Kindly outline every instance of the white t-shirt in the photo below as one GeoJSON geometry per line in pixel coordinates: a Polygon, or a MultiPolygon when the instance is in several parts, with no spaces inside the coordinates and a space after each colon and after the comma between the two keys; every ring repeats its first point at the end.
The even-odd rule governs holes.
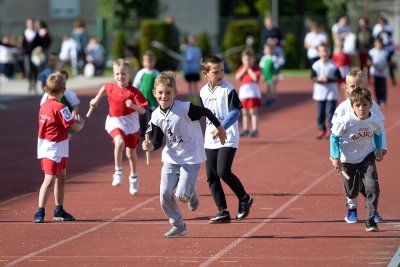
{"type": "Polygon", "coordinates": [[[162,152],[162,161],[165,162],[175,164],[197,164],[206,160],[205,150],[204,150],[202,129],[199,120],[192,121],[188,115],[190,106],[190,102],[183,102],[176,100],[174,102],[168,110],[164,112],[158,107],[152,112],[151,119],[151,123],[161,128],[161,129],[166,137],[166,144],[162,152]]]}
{"type": "MultiPolygon", "coordinates": [[[[335,124],[339,122],[341,117],[347,115],[345,114],[349,114],[353,113],[353,109],[352,109],[350,100],[348,97],[347,99],[340,103],[336,109],[332,119],[332,124],[335,124]]],[[[382,144],[382,148],[387,150],[387,146],[386,133],[384,126],[384,115],[381,111],[378,104],[377,105],[376,101],[372,100],[372,106],[370,112],[373,114],[375,114],[381,123],[382,144]]]]}
{"type": "Polygon", "coordinates": [[[332,133],[337,136],[341,137],[341,142],[340,149],[341,153],[340,158],[341,162],[356,164],[362,162],[366,156],[375,150],[374,134],[380,135],[381,124],[379,118],[375,114],[371,113],[371,116],[365,120],[358,119],[354,112],[352,112],[339,118],[336,123],[332,126],[332,133]]]}
{"type": "MultiPolygon", "coordinates": [[[[330,100],[336,100],[339,98],[338,85],[337,81],[326,83],[320,83],[314,82],[313,99],[317,101],[330,100]]],[[[329,78],[334,79],[337,71],[338,71],[338,67],[336,65],[333,61],[329,60],[326,63],[321,60],[317,60],[312,66],[312,70],[315,71],[317,77],[320,76],[325,76],[329,78]]]]}
{"type": "Polygon", "coordinates": [[[318,46],[320,45],[328,42],[328,38],[326,33],[324,32],[308,32],[305,37],[304,44],[308,45],[309,47],[307,50],[307,57],[310,59],[319,57],[318,52],[318,46]]]}
{"type": "MultiPolygon", "coordinates": [[[[66,89],[64,93],[64,96],[71,106],[74,107],[80,104],[80,101],[75,92],[70,89],[66,89]]],[[[40,106],[47,100],[48,96],[49,95],[45,92],[42,97],[40,102],[40,106]]]]}
{"type": "MultiPolygon", "coordinates": [[[[211,110],[221,123],[226,118],[230,110],[228,95],[235,89],[231,83],[224,81],[219,85],[214,88],[210,88],[207,84],[202,87],[200,91],[200,95],[203,105],[207,108],[211,110]]],[[[224,145],[220,143],[219,139],[212,139],[212,133],[215,128],[215,126],[207,119],[205,134],[205,140],[204,147],[207,149],[218,149],[222,147],[232,147],[237,148],[239,143],[239,139],[238,120],[231,126],[226,130],[226,135],[227,139],[224,145]]]]}

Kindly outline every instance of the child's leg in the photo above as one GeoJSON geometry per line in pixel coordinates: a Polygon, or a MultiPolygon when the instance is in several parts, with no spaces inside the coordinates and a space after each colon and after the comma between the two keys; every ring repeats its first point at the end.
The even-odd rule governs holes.
{"type": "Polygon", "coordinates": [[[123,149],[125,148],[125,144],[124,137],[121,135],[117,135],[113,138],[114,142],[114,146],[115,144],[114,151],[115,169],[118,170],[122,170],[122,165],[123,149]]]}
{"type": "Polygon", "coordinates": [[[64,197],[64,190],[66,178],[66,169],[63,169],[60,175],[56,177],[54,187],[54,191],[55,205],[57,206],[61,206],[63,205],[64,197]]]}
{"type": "Polygon", "coordinates": [[[332,121],[334,114],[336,108],[337,102],[336,100],[327,100],[326,107],[326,111],[328,115],[328,119],[329,131],[332,127],[332,121]]]}
{"type": "Polygon", "coordinates": [[[160,192],[160,199],[161,207],[166,216],[169,218],[169,222],[174,226],[179,227],[183,227],[184,223],[182,215],[178,206],[175,199],[174,193],[174,189],[176,188],[179,178],[179,174],[180,166],[175,164],[165,163],[164,164],[161,171],[160,192]]]}
{"type": "MultiPolygon", "coordinates": [[[[217,155],[217,173],[220,178],[228,185],[235,194],[239,200],[246,198],[247,194],[240,180],[236,175],[232,173],[231,169],[234,157],[236,152],[236,148],[226,147],[221,147],[217,155]]],[[[208,156],[207,159],[208,162],[208,156]]]]}
{"type": "Polygon", "coordinates": [[[135,176],[137,173],[137,153],[136,148],[132,148],[126,147],[126,155],[129,162],[131,173],[132,176],[135,176]]]}
{"type": "Polygon", "coordinates": [[[253,132],[258,130],[258,109],[256,106],[255,108],[251,108],[249,111],[251,119],[252,127],[253,132]]]}
{"type": "Polygon", "coordinates": [[[219,211],[227,209],[227,205],[225,196],[223,188],[219,177],[217,171],[218,154],[220,149],[205,149],[206,153],[207,160],[206,161],[206,168],[207,180],[211,194],[216,205],[219,211]]]}
{"type": "Polygon", "coordinates": [[[242,109],[242,125],[243,123],[242,127],[243,131],[248,131],[248,118],[249,114],[247,113],[249,113],[247,109],[242,109]]]}
{"type": "Polygon", "coordinates": [[[40,188],[39,194],[38,205],[39,208],[45,208],[49,196],[50,190],[51,192],[51,187],[56,177],[55,175],[45,174],[44,180],[40,188]]]}
{"type": "Polygon", "coordinates": [[[326,117],[326,101],[316,101],[317,103],[317,121],[318,129],[321,131],[326,131],[325,119],[326,117]]]}
{"type": "Polygon", "coordinates": [[[366,207],[367,209],[366,220],[374,220],[374,217],[377,210],[380,191],[375,161],[375,157],[374,153],[370,153],[364,160],[361,164],[360,171],[361,178],[365,188],[366,198],[366,207]]]}
{"type": "Polygon", "coordinates": [[[180,167],[180,174],[175,194],[176,199],[178,199],[183,202],[185,203],[189,202],[191,198],[194,193],[196,187],[197,179],[200,168],[200,164],[185,164],[180,167]]]}

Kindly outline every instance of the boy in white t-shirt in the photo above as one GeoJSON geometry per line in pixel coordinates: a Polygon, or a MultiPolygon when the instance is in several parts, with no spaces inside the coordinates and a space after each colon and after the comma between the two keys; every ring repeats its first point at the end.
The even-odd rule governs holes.
{"type": "MultiPolygon", "coordinates": [[[[363,72],[359,70],[352,70],[346,75],[344,87],[348,98],[339,104],[335,111],[332,121],[333,125],[337,122],[339,118],[345,115],[353,112],[349,96],[356,87],[367,88],[367,81],[363,72]]],[[[372,106],[370,112],[377,115],[381,122],[382,148],[384,156],[387,151],[387,147],[386,134],[384,126],[384,116],[380,109],[378,104],[372,99],[372,106]]],[[[348,210],[346,216],[344,220],[348,223],[358,223],[357,208],[357,198],[351,199],[346,196],[346,206],[348,210]]],[[[377,211],[374,218],[375,222],[381,222],[384,220],[377,211]]]]}
{"type": "Polygon", "coordinates": [[[171,230],[164,234],[164,238],[172,238],[187,235],[187,228],[175,199],[188,204],[189,209],[193,211],[197,209],[199,202],[196,190],[197,179],[201,164],[206,158],[203,142],[203,135],[199,120],[204,116],[215,126],[214,131],[210,134],[210,138],[219,139],[222,144],[225,144],[226,133],[220,122],[216,117],[209,109],[186,102],[176,100],[177,93],[175,73],[171,72],[162,72],[155,80],[153,93],[159,103],[159,107],[154,110],[151,116],[150,127],[151,141],[143,141],[142,146],[143,150],[148,151],[160,148],[162,145],[164,135],[166,138],[166,144],[163,150],[162,155],[163,166],[161,171],[160,192],[160,202],[163,211],[169,219],[169,221],[172,226],[171,230]]]}
{"type": "Polygon", "coordinates": [[[350,100],[353,112],[340,117],[332,127],[332,133],[330,139],[330,155],[333,165],[337,171],[341,171],[341,175],[344,188],[347,197],[354,198],[361,192],[366,198],[367,215],[366,213],[366,231],[378,231],[378,226],[374,219],[378,205],[379,193],[379,187],[378,176],[375,161],[383,161],[381,126],[380,118],[374,114],[370,112],[372,105],[371,93],[366,89],[358,87],[351,91],[350,100]]]}

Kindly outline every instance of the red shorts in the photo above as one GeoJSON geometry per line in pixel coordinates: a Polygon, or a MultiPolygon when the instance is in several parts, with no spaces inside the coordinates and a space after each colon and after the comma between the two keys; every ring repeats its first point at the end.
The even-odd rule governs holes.
{"type": "Polygon", "coordinates": [[[249,99],[245,99],[241,100],[241,102],[243,106],[244,109],[248,109],[255,108],[261,106],[261,100],[258,98],[247,98],[249,99]]]}
{"type": "Polygon", "coordinates": [[[62,170],[66,169],[67,163],[67,158],[65,157],[63,157],[59,163],[47,158],[42,158],[41,161],[41,167],[45,174],[59,176],[61,175],[62,170]]]}
{"type": "MultiPolygon", "coordinates": [[[[126,135],[121,129],[117,128],[110,132],[110,136],[113,138],[118,135],[122,135],[124,138],[125,143],[125,147],[131,148],[134,149],[136,148],[139,142],[139,132],[133,133],[135,134],[130,134],[126,135]]],[[[113,144],[114,142],[114,140],[113,139],[113,144]]]]}

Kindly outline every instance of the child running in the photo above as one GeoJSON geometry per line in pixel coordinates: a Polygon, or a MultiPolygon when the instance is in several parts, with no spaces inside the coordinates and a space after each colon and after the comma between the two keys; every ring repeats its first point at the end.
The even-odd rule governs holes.
{"type": "Polygon", "coordinates": [[[333,165],[337,171],[341,171],[341,175],[346,195],[350,199],[356,198],[360,191],[365,196],[367,212],[366,217],[366,231],[378,231],[378,226],[374,219],[378,205],[379,193],[379,187],[378,176],[375,161],[382,161],[384,156],[382,150],[381,119],[370,111],[372,104],[371,93],[365,88],[356,87],[350,94],[350,100],[353,112],[347,114],[338,119],[336,123],[332,126],[332,133],[330,139],[330,153],[333,165]]]}
{"type": "MultiPolygon", "coordinates": [[[[359,87],[367,89],[367,81],[363,72],[359,70],[351,70],[346,76],[345,81],[344,88],[348,97],[346,100],[339,104],[334,113],[332,124],[334,124],[344,115],[353,113],[353,111],[349,97],[352,91],[357,87],[359,87]]],[[[372,106],[370,112],[376,115],[380,119],[381,123],[382,147],[382,152],[384,156],[387,152],[387,148],[386,133],[384,126],[384,116],[380,109],[378,104],[372,99],[372,106]]],[[[348,223],[358,223],[357,208],[357,198],[351,199],[346,196],[346,206],[348,210],[347,214],[344,220],[348,223]]],[[[376,210],[374,221],[377,222],[381,222],[384,220],[376,210]]]]}
{"type": "Polygon", "coordinates": [[[234,158],[239,142],[238,120],[242,106],[235,89],[231,84],[224,80],[224,65],[222,59],[214,55],[208,55],[202,59],[201,64],[203,77],[204,76],[208,83],[201,88],[200,95],[203,106],[211,110],[219,120],[226,131],[227,138],[225,144],[219,140],[212,138],[212,134],[216,128],[209,121],[206,123],[205,138],[205,145],[207,159],[206,164],[207,181],[213,198],[218,210],[216,216],[210,219],[208,223],[229,223],[231,220],[227,205],[225,194],[221,183],[221,179],[226,183],[235,194],[239,201],[239,205],[236,216],[236,220],[243,220],[249,215],[250,209],[253,203],[253,199],[245,190],[241,182],[237,176],[233,174],[231,169],[234,158]]]}
{"type": "Polygon", "coordinates": [[[235,78],[240,81],[239,96],[243,106],[242,113],[243,113],[242,120],[242,127],[243,129],[240,136],[246,137],[244,136],[257,137],[258,135],[258,107],[261,106],[261,96],[260,89],[258,84],[261,73],[260,68],[255,63],[255,54],[253,50],[249,49],[245,49],[242,53],[242,64],[235,73],[235,78]],[[251,123],[252,131],[249,131],[249,123],[251,123]]]}
{"type": "Polygon", "coordinates": [[[163,166],[161,171],[160,192],[160,200],[162,209],[172,226],[171,230],[164,234],[164,238],[170,238],[182,236],[187,234],[187,229],[180,211],[175,199],[188,204],[189,209],[193,211],[197,209],[199,201],[196,189],[197,179],[201,163],[206,159],[203,143],[203,136],[200,124],[199,119],[204,116],[215,126],[214,131],[210,134],[210,138],[214,139],[218,138],[223,145],[225,142],[226,134],[224,129],[221,124],[212,112],[208,109],[200,106],[196,106],[188,102],[183,102],[176,100],[177,92],[175,74],[172,72],[163,72],[155,79],[155,86],[153,92],[160,106],[152,113],[150,126],[151,141],[143,141],[142,146],[143,150],[150,151],[160,148],[162,145],[164,134],[166,137],[166,144],[162,153],[162,158],[163,166]]]}
{"type": "Polygon", "coordinates": [[[136,148],[139,142],[139,123],[138,114],[144,114],[148,103],[141,92],[130,84],[132,78],[129,64],[122,59],[118,59],[113,62],[113,74],[115,83],[107,83],[102,86],[95,98],[90,101],[90,106],[96,107],[106,93],[108,96],[109,109],[105,127],[110,136],[112,137],[114,145],[114,153],[115,171],[113,177],[112,185],[117,186],[121,185],[123,180],[122,167],[123,151],[126,147],[126,155],[128,159],[131,172],[129,178],[130,185],[129,190],[130,194],[135,196],[139,191],[139,179],[137,173],[137,165],[136,167],[137,155],[136,148]]]}
{"type": "Polygon", "coordinates": [[[50,75],[47,79],[44,89],[48,94],[48,98],[40,108],[38,117],[39,121],[38,146],[38,157],[41,161],[41,165],[45,176],[39,192],[38,209],[34,216],[34,223],[39,223],[44,222],[45,214],[45,208],[51,189],[51,187],[54,183],[54,195],[55,201],[54,220],[71,221],[76,220],[73,216],[65,211],[63,207],[64,201],[67,160],[69,150],[68,129],[69,128],[76,132],[81,130],[84,126],[84,122],[79,115],[72,116],[68,108],[59,102],[62,97],[65,90],[65,80],[61,74],[57,73],[50,75]]]}

